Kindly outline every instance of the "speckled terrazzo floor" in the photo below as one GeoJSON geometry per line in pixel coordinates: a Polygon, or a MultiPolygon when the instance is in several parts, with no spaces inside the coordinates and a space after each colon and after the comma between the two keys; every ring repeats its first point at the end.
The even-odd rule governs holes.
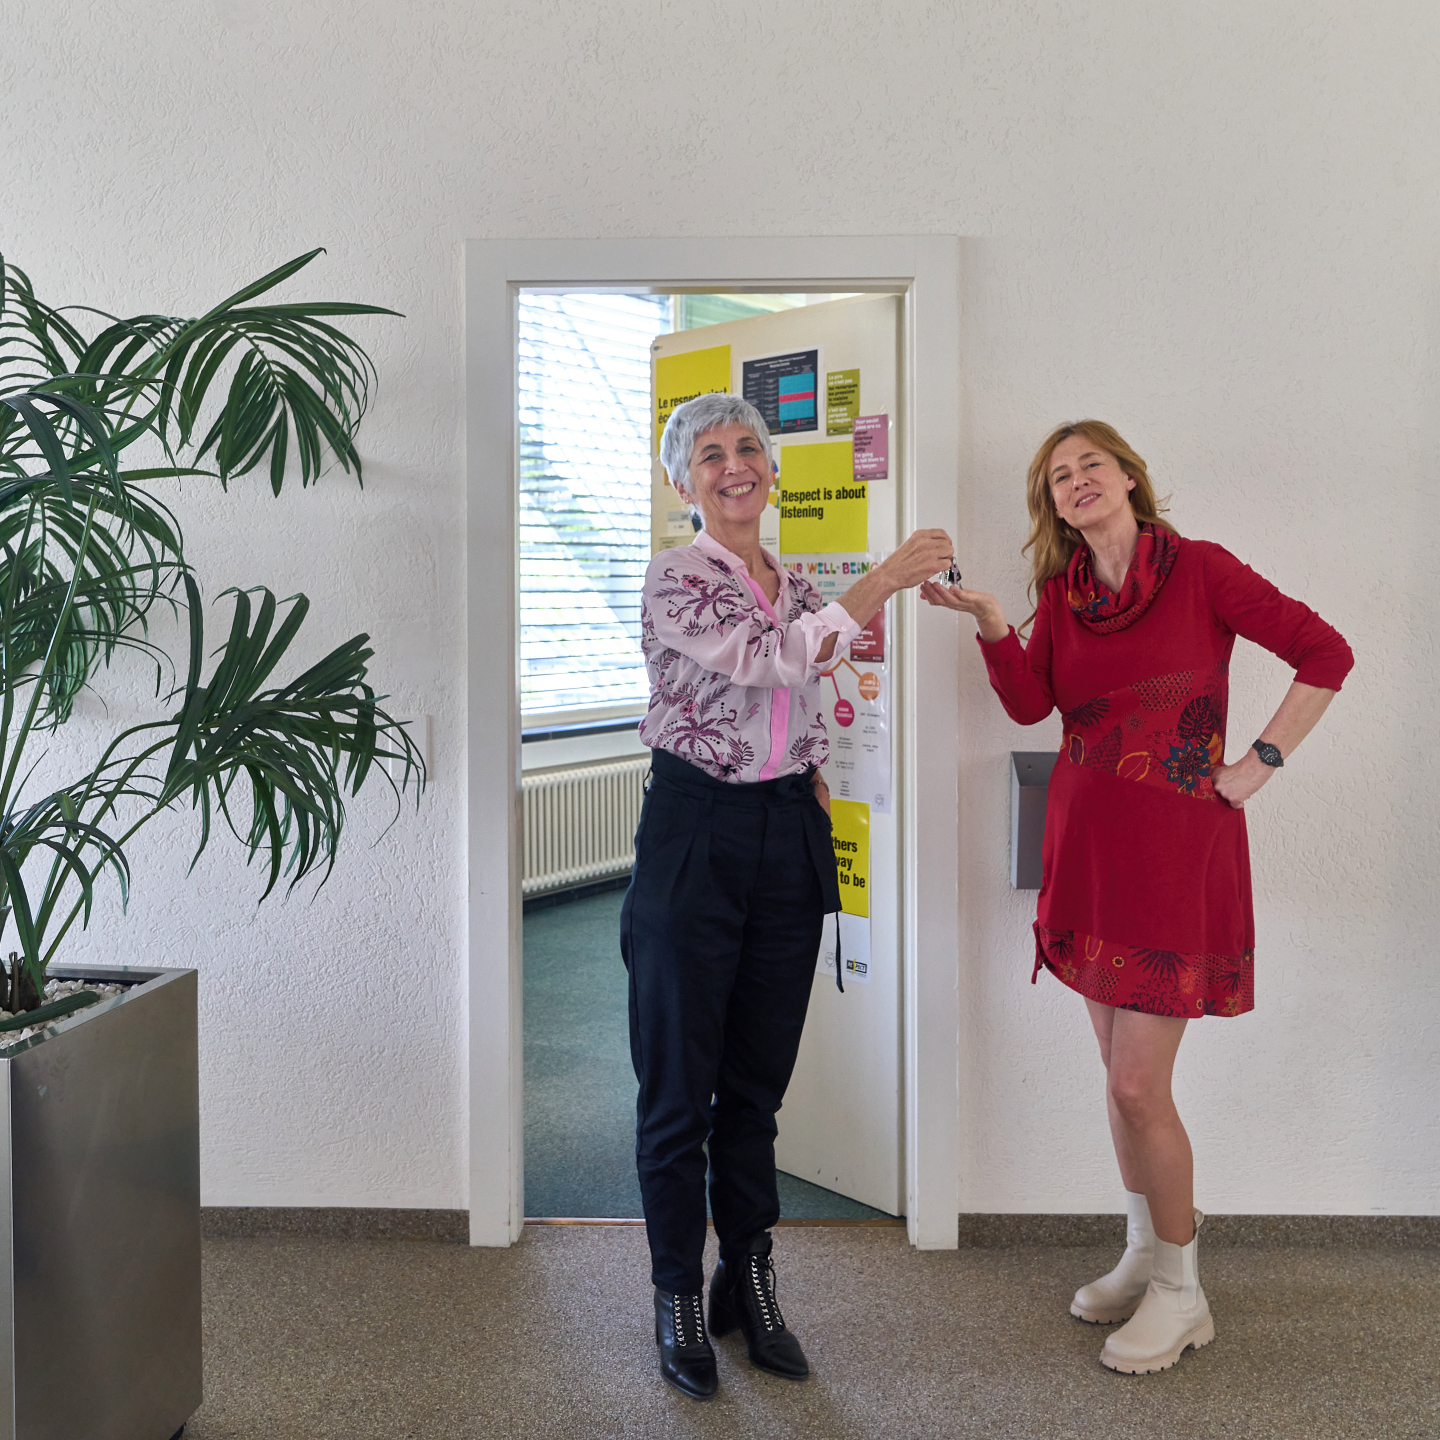
{"type": "MultiPolygon", "coordinates": [[[[642,1212],[634,1159],[636,1082],[629,1051],[627,979],[619,953],[619,918],[624,891],[614,890],[530,911],[524,918],[525,1213],[533,1217],[639,1218],[642,1212]]],[[[793,1176],[778,1175],[782,1217],[871,1219],[884,1213],[793,1176]]]]}
{"type": "Polygon", "coordinates": [[[656,1378],[641,1228],[531,1228],[510,1251],[428,1242],[264,1238],[205,1242],[206,1402],[185,1431],[189,1440],[533,1440],[700,1437],[752,1440],[947,1440],[1050,1440],[1434,1440],[1440,1431],[1440,1250],[1213,1247],[1202,1253],[1202,1273],[1217,1320],[1217,1342],[1157,1377],[1118,1377],[1097,1363],[1104,1332],[1066,1314],[1070,1292],[1114,1260],[1111,1249],[1033,1247],[916,1253],[899,1230],[790,1229],[776,1233],[781,1302],[812,1359],[813,1379],[799,1386],[752,1371],[736,1338],[720,1342],[721,1396],[703,1407],[674,1394],[656,1378]]]}

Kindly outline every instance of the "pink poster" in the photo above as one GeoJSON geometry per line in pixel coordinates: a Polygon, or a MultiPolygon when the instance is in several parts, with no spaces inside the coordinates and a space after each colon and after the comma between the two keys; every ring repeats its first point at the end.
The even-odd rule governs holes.
{"type": "Polygon", "coordinates": [[[887,414],[857,417],[853,427],[854,475],[855,480],[883,480],[888,478],[888,443],[889,423],[887,414]]]}
{"type": "Polygon", "coordinates": [[[862,660],[883,664],[885,660],[885,628],[884,624],[885,612],[883,606],[873,618],[852,640],[850,646],[850,658],[857,661],[862,660]]]}

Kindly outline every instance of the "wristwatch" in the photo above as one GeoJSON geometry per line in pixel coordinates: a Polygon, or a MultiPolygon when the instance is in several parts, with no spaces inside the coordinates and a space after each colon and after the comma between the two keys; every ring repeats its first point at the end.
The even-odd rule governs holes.
{"type": "Polygon", "coordinates": [[[1281,768],[1285,764],[1282,755],[1278,747],[1262,740],[1256,740],[1250,748],[1254,749],[1263,763],[1273,768],[1281,768]]]}

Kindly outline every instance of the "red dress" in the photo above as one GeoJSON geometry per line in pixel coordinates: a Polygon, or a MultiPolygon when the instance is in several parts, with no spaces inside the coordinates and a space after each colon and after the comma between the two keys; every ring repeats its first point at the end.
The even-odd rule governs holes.
{"type": "Polygon", "coordinates": [[[1065,574],[1044,585],[1029,645],[1022,648],[1014,630],[995,644],[981,643],[991,682],[1011,719],[1029,726],[1059,707],[1065,720],[1061,751],[1049,785],[1032,983],[1042,964],[1072,989],[1103,1004],[1165,1016],[1237,1015],[1253,1008],[1254,925],[1245,816],[1215,795],[1210,776],[1224,756],[1229,659],[1237,633],[1269,650],[1296,670],[1296,681],[1338,691],[1354,660],[1343,637],[1309,608],[1284,594],[1215,543],[1178,539],[1169,570],[1134,624],[1098,634],[1072,608],[1065,574]]]}

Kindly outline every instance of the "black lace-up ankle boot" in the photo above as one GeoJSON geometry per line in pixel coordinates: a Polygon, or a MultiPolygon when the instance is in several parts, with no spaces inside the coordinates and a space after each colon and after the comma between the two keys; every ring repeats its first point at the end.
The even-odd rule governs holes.
{"type": "Polygon", "coordinates": [[[708,1400],[716,1394],[718,1386],[715,1354],[706,1335],[701,1293],[673,1294],[656,1288],[654,1295],[656,1334],[662,1378],[686,1395],[697,1400],[708,1400]]]}
{"type": "Polygon", "coordinates": [[[796,1337],[789,1332],[775,1298],[775,1273],[765,1236],[739,1262],[729,1263],[722,1259],[712,1279],[709,1295],[710,1332],[720,1338],[739,1326],[746,1339],[750,1360],[756,1367],[784,1378],[803,1382],[810,1374],[808,1362],[796,1337]]]}

